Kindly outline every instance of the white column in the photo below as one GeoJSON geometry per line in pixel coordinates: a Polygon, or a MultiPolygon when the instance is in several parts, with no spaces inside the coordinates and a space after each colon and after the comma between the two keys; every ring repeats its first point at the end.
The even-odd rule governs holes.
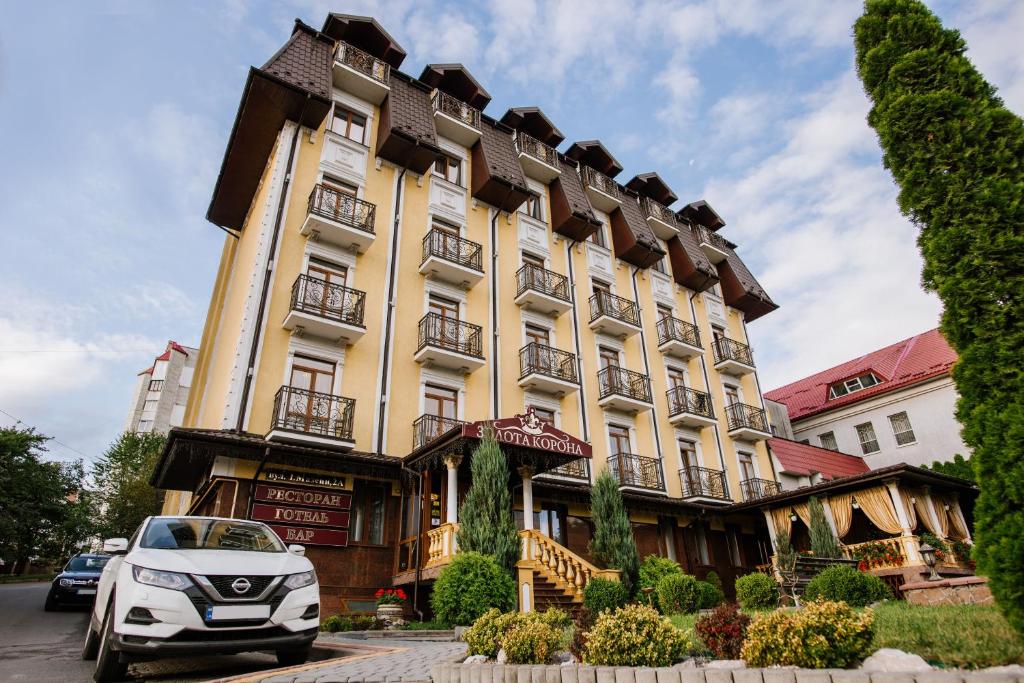
{"type": "Polygon", "coordinates": [[[936,536],[942,537],[941,528],[941,524],[937,512],[935,508],[933,499],[931,498],[929,486],[922,486],[922,498],[926,508],[927,513],[931,519],[933,527],[936,529],[936,536]]]}
{"type": "Polygon", "coordinates": [[[913,536],[913,529],[910,528],[909,521],[898,486],[898,482],[894,481],[884,482],[888,490],[896,512],[898,520],[902,528],[903,544],[909,564],[923,564],[923,559],[920,554],[917,543],[910,538],[913,536]]]}
{"type": "Polygon", "coordinates": [[[825,497],[818,498],[822,504],[825,517],[833,534],[841,544],[837,530],[829,500],[825,497]]]}
{"type": "Polygon", "coordinates": [[[447,470],[446,522],[452,524],[457,523],[458,519],[458,487],[457,470],[461,460],[461,456],[447,456],[444,460],[447,470]]]}
{"type": "Polygon", "coordinates": [[[532,483],[533,467],[519,467],[518,472],[522,478],[523,494],[523,517],[524,529],[529,530],[534,528],[533,510],[534,504],[533,500],[532,483]]]}
{"type": "Polygon", "coordinates": [[[771,543],[773,549],[778,550],[778,547],[775,528],[773,518],[768,509],[763,509],[762,511],[766,520],[771,543]]]}

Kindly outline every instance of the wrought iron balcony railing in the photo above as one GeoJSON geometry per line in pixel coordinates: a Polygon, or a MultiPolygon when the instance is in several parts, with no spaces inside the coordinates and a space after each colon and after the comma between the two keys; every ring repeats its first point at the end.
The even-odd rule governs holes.
{"type": "Polygon", "coordinates": [[[629,486],[661,491],[665,489],[663,474],[660,459],[628,453],[619,453],[609,456],[608,461],[611,473],[619,480],[620,486],[629,486]]]}
{"type": "Polygon", "coordinates": [[[726,406],[726,414],[729,431],[745,428],[767,433],[770,433],[765,410],[759,407],[741,403],[734,403],[726,406]]]}
{"type": "Polygon", "coordinates": [[[727,250],[728,246],[724,238],[715,232],[708,229],[703,226],[697,225],[693,225],[692,230],[698,243],[705,243],[722,250],[727,250]]]}
{"type": "Polygon", "coordinates": [[[580,165],[584,183],[594,189],[604,193],[614,198],[619,199],[620,195],[618,187],[613,179],[601,172],[588,166],[580,165]]]}
{"type": "Polygon", "coordinates": [[[701,347],[701,343],[699,330],[696,325],[676,318],[671,316],[665,316],[656,321],[656,326],[659,346],[672,341],[678,341],[696,347],[701,347]]]}
{"type": "Polygon", "coordinates": [[[454,118],[472,127],[476,128],[480,128],[480,111],[466,103],[444,92],[436,90],[432,98],[432,102],[434,109],[454,118]]]}
{"type": "Polygon", "coordinates": [[[338,45],[336,60],[369,77],[386,85],[389,83],[390,73],[390,65],[355,47],[341,41],[338,45]]]}
{"type": "Polygon", "coordinates": [[[719,337],[714,340],[713,345],[714,357],[715,363],[731,360],[750,366],[754,365],[751,347],[740,342],[724,337],[719,337]]]}
{"type": "Polygon", "coordinates": [[[428,414],[423,414],[413,422],[413,450],[430,443],[452,430],[465,424],[464,421],[451,418],[428,414]]]}
{"type": "Polygon", "coordinates": [[[587,460],[581,458],[551,469],[548,473],[556,475],[578,479],[586,480],[590,480],[589,468],[589,464],[587,460]]]}
{"type": "Polygon", "coordinates": [[[282,386],[275,395],[272,429],[304,433],[312,435],[345,440],[352,440],[355,399],[288,386],[282,386]]]}
{"type": "Polygon", "coordinates": [[[781,492],[780,484],[775,481],[757,478],[750,478],[740,482],[740,486],[744,501],[755,500],[775,495],[781,492]]]}
{"type": "Polygon", "coordinates": [[[567,278],[560,274],[546,269],[538,265],[526,263],[516,272],[517,286],[517,297],[521,295],[528,290],[533,290],[562,300],[567,302],[571,302],[570,292],[567,278]]]}
{"type": "Polygon", "coordinates": [[[520,353],[521,378],[533,373],[537,373],[574,383],[578,383],[577,365],[575,354],[534,342],[532,342],[521,348],[520,353]]]}
{"type": "Polygon", "coordinates": [[[707,497],[725,500],[731,499],[727,490],[724,471],[695,466],[679,469],[680,480],[684,497],[707,497]]]}
{"type": "Polygon", "coordinates": [[[669,209],[660,203],[647,197],[641,197],[641,204],[645,217],[649,217],[657,219],[670,225],[675,225],[676,221],[674,213],[669,209]]]}
{"type": "Polygon", "coordinates": [[[431,346],[476,357],[482,357],[482,330],[480,326],[465,322],[433,312],[427,314],[419,321],[418,350],[431,346]]]}
{"type": "Polygon", "coordinates": [[[365,292],[349,288],[306,275],[299,275],[292,287],[291,309],[348,324],[363,327],[365,300],[365,292]]]}
{"type": "Polygon", "coordinates": [[[648,403],[652,403],[650,378],[646,375],[617,366],[608,366],[598,373],[600,392],[599,399],[603,399],[611,395],[616,394],[648,403]]]}
{"type": "Polygon", "coordinates": [[[515,143],[519,152],[527,154],[551,166],[558,167],[557,151],[554,148],[521,131],[517,131],[515,135],[515,143]]]}
{"type": "Polygon", "coordinates": [[[683,386],[678,386],[667,390],[667,396],[670,416],[686,413],[714,419],[714,410],[710,394],[683,386]]]}
{"type": "Polygon", "coordinates": [[[482,272],[482,245],[465,239],[444,230],[433,228],[424,237],[422,251],[422,263],[432,256],[482,272]]]}
{"type": "Polygon", "coordinates": [[[374,234],[375,204],[357,198],[351,195],[318,183],[313,189],[308,199],[308,212],[345,224],[368,233],[374,234]]]}
{"type": "Polygon", "coordinates": [[[637,305],[633,300],[624,298],[604,291],[594,292],[590,298],[591,316],[590,320],[593,321],[604,315],[630,324],[639,327],[640,323],[637,305]]]}

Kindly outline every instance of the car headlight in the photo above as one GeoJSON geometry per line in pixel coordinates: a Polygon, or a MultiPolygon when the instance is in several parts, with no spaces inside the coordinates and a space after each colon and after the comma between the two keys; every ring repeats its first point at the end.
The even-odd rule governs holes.
{"type": "Polygon", "coordinates": [[[284,582],[284,586],[293,590],[305,587],[314,584],[316,581],[316,576],[314,571],[307,571],[305,572],[289,575],[284,582]]]}
{"type": "Polygon", "coordinates": [[[137,566],[133,566],[133,574],[135,581],[141,584],[173,590],[184,590],[193,585],[191,579],[185,574],[155,570],[137,566]]]}
{"type": "Polygon", "coordinates": [[[70,588],[73,584],[73,580],[68,578],[60,578],[59,581],[59,585],[64,588],[70,588]]]}

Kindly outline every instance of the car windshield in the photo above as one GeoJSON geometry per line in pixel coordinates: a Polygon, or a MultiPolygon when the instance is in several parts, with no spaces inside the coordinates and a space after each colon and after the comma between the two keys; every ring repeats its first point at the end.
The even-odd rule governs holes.
{"type": "Polygon", "coordinates": [[[185,517],[187,518],[156,518],[150,521],[144,533],[140,544],[142,548],[155,549],[199,549],[267,552],[284,552],[285,548],[278,538],[263,524],[234,520],[221,520],[185,517]]]}
{"type": "Polygon", "coordinates": [[[109,560],[109,557],[75,557],[70,560],[65,568],[65,571],[72,572],[86,572],[91,571],[100,572],[109,560]]]}

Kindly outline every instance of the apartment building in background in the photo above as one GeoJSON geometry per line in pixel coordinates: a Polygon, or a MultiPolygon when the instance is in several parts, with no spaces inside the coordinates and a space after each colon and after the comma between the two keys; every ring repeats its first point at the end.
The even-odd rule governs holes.
{"type": "Polygon", "coordinates": [[[414,75],[400,70],[407,55],[373,18],[330,14],[319,31],[297,20],[289,40],[263,67],[250,69],[207,218],[227,231],[182,428],[174,428],[151,481],[168,492],[165,512],[246,517],[270,522],[287,541],[306,545],[320,577],[324,612],[373,610],[373,592],[382,585],[404,586],[424,610],[430,585],[454,553],[459,503],[471,484],[470,455],[486,430],[494,433],[508,459],[516,514],[525,544],[518,582],[523,608],[575,594],[597,570],[590,562],[590,485],[597,473],[610,470],[620,484],[641,553],[673,557],[699,577],[715,569],[731,593],[733,578],[769,561],[767,517],[756,507],[730,513],[731,506],[780,493],[766,441],[771,436],[746,325],[776,308],[722,232],[726,221],[704,200],[681,201],[657,172],[627,173],[601,141],[585,139],[565,145],[563,132],[535,105],[488,114],[489,91],[461,64],[427,64],[414,75]]]}
{"type": "Polygon", "coordinates": [[[169,341],[163,353],[154,359],[153,365],[139,373],[135,392],[125,429],[130,432],[146,432],[167,433],[171,427],[181,426],[184,422],[185,410],[193,378],[193,374],[199,355],[199,349],[184,346],[174,341],[169,341]]]}
{"type": "MultiPolygon", "coordinates": [[[[957,356],[938,330],[934,329],[875,351],[766,393],[767,402],[785,405],[793,440],[862,458],[869,469],[876,469],[902,463],[919,466],[952,459],[957,453],[969,458],[970,452],[960,436],[960,426],[955,417],[957,393],[950,373],[957,356]]],[[[774,413],[773,425],[782,425],[781,414],[774,413]]]]}

